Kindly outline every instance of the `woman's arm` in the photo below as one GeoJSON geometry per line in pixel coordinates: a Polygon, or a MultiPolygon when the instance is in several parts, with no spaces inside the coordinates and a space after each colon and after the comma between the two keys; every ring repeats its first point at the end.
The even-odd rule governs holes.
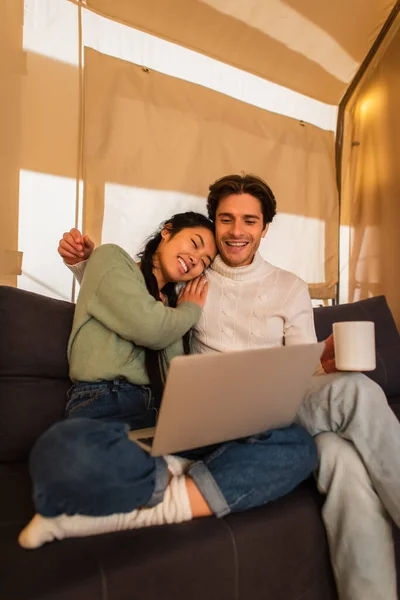
{"type": "Polygon", "coordinates": [[[84,260],[74,265],[70,265],[64,261],[64,263],[73,274],[79,284],[81,284],[85,271],[87,264],[87,260],[84,260]]]}
{"type": "Polygon", "coordinates": [[[132,342],[137,345],[156,350],[160,350],[181,339],[186,332],[198,321],[201,313],[201,307],[193,301],[184,301],[176,308],[165,307],[162,302],[155,300],[146,289],[142,274],[137,266],[123,250],[116,246],[106,245],[98,248],[90,260],[80,296],[86,302],[89,315],[123,338],[132,342]],[[109,267],[99,281],[95,289],[95,294],[91,290],[91,283],[97,276],[97,272],[103,272],[106,263],[109,267]],[[89,288],[89,296],[87,299],[85,289],[87,284],[89,288]]]}

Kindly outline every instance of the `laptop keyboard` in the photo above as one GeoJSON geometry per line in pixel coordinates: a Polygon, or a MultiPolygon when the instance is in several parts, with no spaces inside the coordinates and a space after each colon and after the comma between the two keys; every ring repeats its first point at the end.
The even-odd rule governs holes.
{"type": "Polygon", "coordinates": [[[142,438],[138,438],[137,442],[138,441],[149,446],[152,446],[154,439],[153,435],[152,437],[142,438]]]}

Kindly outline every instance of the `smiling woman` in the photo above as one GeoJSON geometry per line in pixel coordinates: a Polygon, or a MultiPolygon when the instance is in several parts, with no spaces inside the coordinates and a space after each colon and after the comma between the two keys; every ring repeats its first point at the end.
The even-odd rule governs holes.
{"type": "Polygon", "coordinates": [[[123,377],[133,383],[150,384],[156,402],[160,401],[168,363],[174,354],[189,353],[189,331],[198,319],[198,311],[192,312],[193,308],[203,307],[206,295],[205,279],[195,287],[189,285],[182,289],[181,294],[177,297],[175,283],[197,279],[211,262],[217,253],[212,222],[203,215],[194,212],[178,213],[164,222],[160,230],[147,240],[137,265],[119,246],[108,245],[98,248],[90,259],[77,303],[76,316],[69,344],[70,376],[75,381],[94,381],[123,377]],[[112,345],[122,350],[122,357],[107,356],[104,347],[108,348],[110,340],[104,339],[98,344],[91,339],[96,330],[102,336],[114,338],[112,345]],[[132,342],[139,361],[132,361],[127,358],[132,350],[132,342]],[[139,329],[129,316],[133,310],[140,321],[139,329]],[[163,310],[155,302],[163,301],[168,307],[163,310]],[[97,321],[96,326],[83,315],[89,315],[97,321]],[[110,322],[107,314],[108,308],[114,313],[110,322]],[[88,364],[87,348],[92,348],[88,364]],[[190,315],[182,316],[191,306],[190,315]],[[131,329],[134,334],[131,340],[128,333],[131,329]],[[97,356],[93,349],[94,344],[98,349],[97,356]],[[112,288],[114,292],[105,291],[106,287],[112,288]],[[82,363],[82,351],[86,357],[82,363]],[[93,309],[98,304],[98,313],[93,309]]]}
{"type": "Polygon", "coordinates": [[[159,287],[161,290],[168,281],[187,281],[198,276],[203,272],[205,268],[209,267],[216,253],[216,249],[214,237],[212,232],[204,227],[195,227],[188,229],[184,229],[174,234],[172,225],[167,223],[161,232],[161,240],[156,254],[155,269],[155,275],[158,281],[159,287]]]}
{"type": "MultiPolygon", "coordinates": [[[[175,214],[146,242],[139,265],[118,245],[106,244],[93,251],[88,260],[77,303],[68,348],[70,377],[74,384],[70,392],[66,412],[67,420],[57,424],[40,439],[32,457],[35,506],[38,513],[19,537],[20,544],[26,548],[37,547],[59,535],[55,520],[42,518],[77,513],[88,515],[104,515],[131,511],[137,507],[158,505],[165,514],[142,513],[152,524],[154,516],[161,523],[178,509],[177,522],[212,512],[195,485],[181,475],[170,483],[167,464],[163,458],[153,459],[128,439],[127,430],[154,426],[160,403],[168,365],[173,357],[189,352],[189,330],[197,323],[207,295],[207,280],[200,276],[216,255],[213,223],[203,215],[193,212],[175,214]],[[63,485],[69,487],[69,477],[75,470],[68,475],[61,464],[65,457],[71,465],[77,464],[69,453],[73,447],[82,455],[87,457],[100,429],[108,464],[115,459],[115,469],[123,469],[127,478],[119,487],[119,501],[115,504],[114,483],[107,484],[103,477],[100,496],[95,491],[97,484],[89,487],[82,504],[75,483],[69,492],[61,491],[63,485]],[[62,487],[53,493],[53,475],[42,469],[44,457],[53,456],[50,447],[54,432],[58,440],[71,439],[54,460],[65,477],[62,487]],[[140,497],[132,493],[132,482],[136,476],[140,489],[140,497]],[[188,282],[177,297],[175,282],[188,282]],[[129,468],[121,467],[121,452],[130,463],[129,468]]],[[[72,234],[80,234],[75,230],[69,234],[67,262],[71,264],[81,259],[82,249],[72,234]]],[[[141,519],[135,526],[144,526],[141,519]]]]}

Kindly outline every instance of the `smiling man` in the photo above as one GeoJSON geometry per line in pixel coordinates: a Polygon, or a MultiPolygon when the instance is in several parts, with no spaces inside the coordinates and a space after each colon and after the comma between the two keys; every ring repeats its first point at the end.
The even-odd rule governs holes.
{"type": "MultiPolygon", "coordinates": [[[[335,373],[333,340],[329,337],[321,360],[323,371],[314,377],[298,413],[298,421],[315,436],[319,453],[319,464],[316,476],[319,490],[327,496],[323,513],[340,600],[393,600],[397,598],[396,574],[391,527],[386,512],[400,525],[400,425],[390,408],[380,387],[363,375],[356,373],[335,373]]],[[[276,201],[270,188],[261,178],[251,175],[229,175],[218,180],[210,186],[207,205],[209,216],[215,223],[217,245],[219,253],[208,272],[209,292],[200,320],[195,328],[194,351],[201,352],[234,350],[311,343],[316,341],[312,306],[307,284],[295,275],[272,265],[263,259],[257,250],[276,213],[276,201]]]]}
{"type": "MultiPolygon", "coordinates": [[[[387,513],[400,525],[400,424],[392,412],[380,387],[363,375],[356,373],[334,373],[334,354],[332,338],[328,338],[321,360],[323,371],[314,377],[298,413],[298,421],[315,436],[319,454],[319,463],[316,475],[319,490],[326,495],[323,513],[340,600],[397,600],[395,563],[391,527],[387,513]]],[[[209,291],[200,320],[194,331],[193,347],[196,352],[224,351],[312,343],[316,341],[312,307],[307,284],[294,274],[278,268],[264,260],[258,251],[259,245],[276,213],[276,201],[270,188],[261,178],[251,175],[229,175],[218,180],[210,186],[207,205],[209,216],[215,223],[218,254],[207,273],[209,291]]],[[[72,230],[60,240],[59,253],[69,264],[79,280],[83,277],[85,262],[95,245],[76,230],[72,230]]]]}
{"type": "Polygon", "coordinates": [[[194,352],[200,352],[273,347],[292,344],[312,343],[316,341],[311,303],[306,283],[292,273],[278,268],[264,260],[257,251],[276,213],[276,202],[272,192],[265,182],[254,176],[231,175],[220,179],[210,186],[207,206],[210,219],[216,223],[216,240],[219,253],[208,272],[209,292],[201,318],[195,329],[194,352]]]}
{"type": "MultiPolygon", "coordinates": [[[[239,208],[237,205],[237,199],[235,194],[226,196],[218,205],[218,210],[216,215],[214,215],[214,221],[218,221],[218,239],[220,251],[223,255],[224,262],[232,267],[246,266],[252,262],[259,245],[259,240],[266,235],[269,225],[268,223],[264,225],[264,216],[260,211],[260,203],[256,198],[246,192],[241,195],[241,204],[239,208]]],[[[267,213],[266,218],[271,217],[267,213]]]]}

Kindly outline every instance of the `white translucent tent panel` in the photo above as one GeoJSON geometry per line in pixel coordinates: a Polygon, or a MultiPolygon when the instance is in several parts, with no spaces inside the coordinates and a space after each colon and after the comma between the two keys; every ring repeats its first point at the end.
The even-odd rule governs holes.
{"type": "Polygon", "coordinates": [[[281,85],[330,104],[338,103],[368,52],[395,4],[395,0],[336,0],[332,2],[316,0],[197,0],[119,0],[86,0],[87,6],[115,19],[200,52],[281,85]]]}

